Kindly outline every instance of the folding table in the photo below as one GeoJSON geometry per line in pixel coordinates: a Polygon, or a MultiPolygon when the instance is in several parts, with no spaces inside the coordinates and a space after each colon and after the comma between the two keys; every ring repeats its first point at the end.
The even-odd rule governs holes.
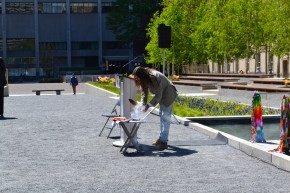
{"type": "Polygon", "coordinates": [[[127,136],[127,138],[124,143],[120,150],[120,152],[122,152],[122,150],[124,154],[132,143],[133,145],[138,152],[142,151],[141,147],[140,147],[139,143],[134,140],[134,136],[136,135],[139,128],[142,122],[143,123],[146,121],[134,120],[128,120],[126,121],[120,121],[119,124],[122,128],[126,134],[127,136]],[[132,127],[130,132],[125,123],[129,124],[133,124],[133,127],[132,127]]]}
{"type": "Polygon", "coordinates": [[[134,140],[133,141],[135,134],[136,136],[137,132],[141,125],[141,123],[145,123],[145,119],[148,115],[152,113],[158,105],[154,106],[156,107],[151,108],[150,106],[151,110],[147,110],[149,111],[145,114],[145,116],[139,119],[128,119],[120,121],[119,120],[119,124],[126,134],[127,136],[127,138],[124,143],[120,150],[120,152],[126,153],[127,149],[129,148],[130,144],[132,144],[138,152],[142,151],[141,147],[140,147],[139,143],[134,140]],[[127,124],[133,124],[133,126],[130,131],[126,125],[127,124]]]}

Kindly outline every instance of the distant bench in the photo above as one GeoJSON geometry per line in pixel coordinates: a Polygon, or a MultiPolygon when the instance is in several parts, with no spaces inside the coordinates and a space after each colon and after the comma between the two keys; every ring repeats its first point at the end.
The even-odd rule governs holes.
{"type": "Polygon", "coordinates": [[[64,91],[64,89],[47,89],[43,90],[32,90],[32,92],[36,92],[36,95],[40,95],[41,92],[54,91],[56,92],[56,95],[61,95],[61,91],[64,91]]]}
{"type": "Polygon", "coordinates": [[[173,84],[178,85],[193,86],[198,86],[202,88],[202,90],[211,89],[217,89],[217,84],[216,82],[202,81],[184,81],[181,80],[177,81],[172,81],[173,84]]]}
{"type": "Polygon", "coordinates": [[[211,76],[220,77],[237,77],[242,78],[240,77],[247,78],[263,78],[272,77],[275,75],[271,74],[236,74],[228,73],[230,74],[226,73],[191,73],[189,74],[181,74],[184,76],[209,76],[213,77],[211,76]]]}
{"type": "Polygon", "coordinates": [[[211,77],[201,76],[180,76],[180,78],[178,79],[183,80],[193,80],[206,81],[210,81],[225,82],[235,82],[239,81],[239,78],[235,78],[231,77],[230,78],[226,77],[217,77],[209,76],[211,77]]]}
{"type": "MultiPolygon", "coordinates": [[[[274,84],[281,85],[285,85],[285,81],[287,80],[284,79],[263,79],[259,80],[253,80],[253,83],[264,84],[274,84]]],[[[289,80],[286,81],[289,82],[289,80]]]]}
{"type": "Polygon", "coordinates": [[[256,91],[256,90],[264,92],[288,92],[288,93],[290,92],[290,88],[285,88],[269,87],[254,86],[250,85],[241,85],[225,84],[221,84],[220,87],[224,89],[232,89],[243,90],[256,91]]]}

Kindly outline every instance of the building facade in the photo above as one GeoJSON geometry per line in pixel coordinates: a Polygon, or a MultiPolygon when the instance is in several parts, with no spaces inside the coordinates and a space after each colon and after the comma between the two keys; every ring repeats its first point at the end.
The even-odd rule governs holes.
{"type": "Polygon", "coordinates": [[[278,77],[288,78],[290,74],[289,60],[289,56],[284,56],[279,59],[277,56],[269,56],[269,53],[262,52],[255,58],[251,57],[248,61],[248,69],[247,66],[247,61],[246,59],[242,59],[234,61],[231,61],[226,64],[222,65],[218,65],[218,64],[213,62],[209,62],[208,67],[206,68],[209,72],[218,73],[255,73],[257,68],[258,66],[263,74],[268,74],[271,72],[270,71],[278,77]]]}
{"type": "Polygon", "coordinates": [[[129,61],[133,58],[128,42],[117,41],[113,33],[107,29],[106,22],[106,18],[112,9],[112,0],[15,0],[1,0],[1,6],[0,55],[5,59],[10,76],[18,76],[24,74],[30,76],[39,76],[50,75],[57,76],[66,71],[77,71],[81,73],[85,73],[100,70],[108,70],[112,66],[121,66],[129,61]]]}

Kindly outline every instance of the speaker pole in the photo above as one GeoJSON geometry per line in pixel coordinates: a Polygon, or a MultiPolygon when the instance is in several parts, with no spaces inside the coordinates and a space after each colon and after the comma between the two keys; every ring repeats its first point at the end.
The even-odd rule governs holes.
{"type": "Polygon", "coordinates": [[[163,50],[162,61],[163,59],[163,73],[165,76],[165,48],[161,49],[163,50]]]}

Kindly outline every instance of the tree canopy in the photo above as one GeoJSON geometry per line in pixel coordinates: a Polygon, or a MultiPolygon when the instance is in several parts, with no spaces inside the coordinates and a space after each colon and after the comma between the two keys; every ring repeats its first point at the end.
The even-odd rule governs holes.
{"type": "Polygon", "coordinates": [[[146,45],[149,41],[146,36],[146,29],[150,20],[155,12],[160,9],[160,0],[116,0],[113,4],[113,11],[109,13],[107,18],[106,23],[108,27],[116,36],[117,40],[124,41],[128,43],[131,43],[134,48],[134,54],[139,55],[144,54],[146,45]]]}
{"type": "Polygon", "coordinates": [[[255,55],[267,49],[271,50],[271,53],[280,57],[289,54],[290,48],[290,0],[181,0],[163,0],[161,4],[163,8],[161,13],[155,13],[150,22],[147,28],[147,35],[150,40],[146,47],[148,54],[145,60],[149,63],[162,63],[162,52],[158,45],[158,33],[157,35],[158,24],[165,24],[172,27],[172,47],[166,50],[166,58],[168,62],[173,60],[178,64],[187,63],[205,64],[208,60],[222,64],[229,61],[246,58],[255,58],[255,55]]]}

